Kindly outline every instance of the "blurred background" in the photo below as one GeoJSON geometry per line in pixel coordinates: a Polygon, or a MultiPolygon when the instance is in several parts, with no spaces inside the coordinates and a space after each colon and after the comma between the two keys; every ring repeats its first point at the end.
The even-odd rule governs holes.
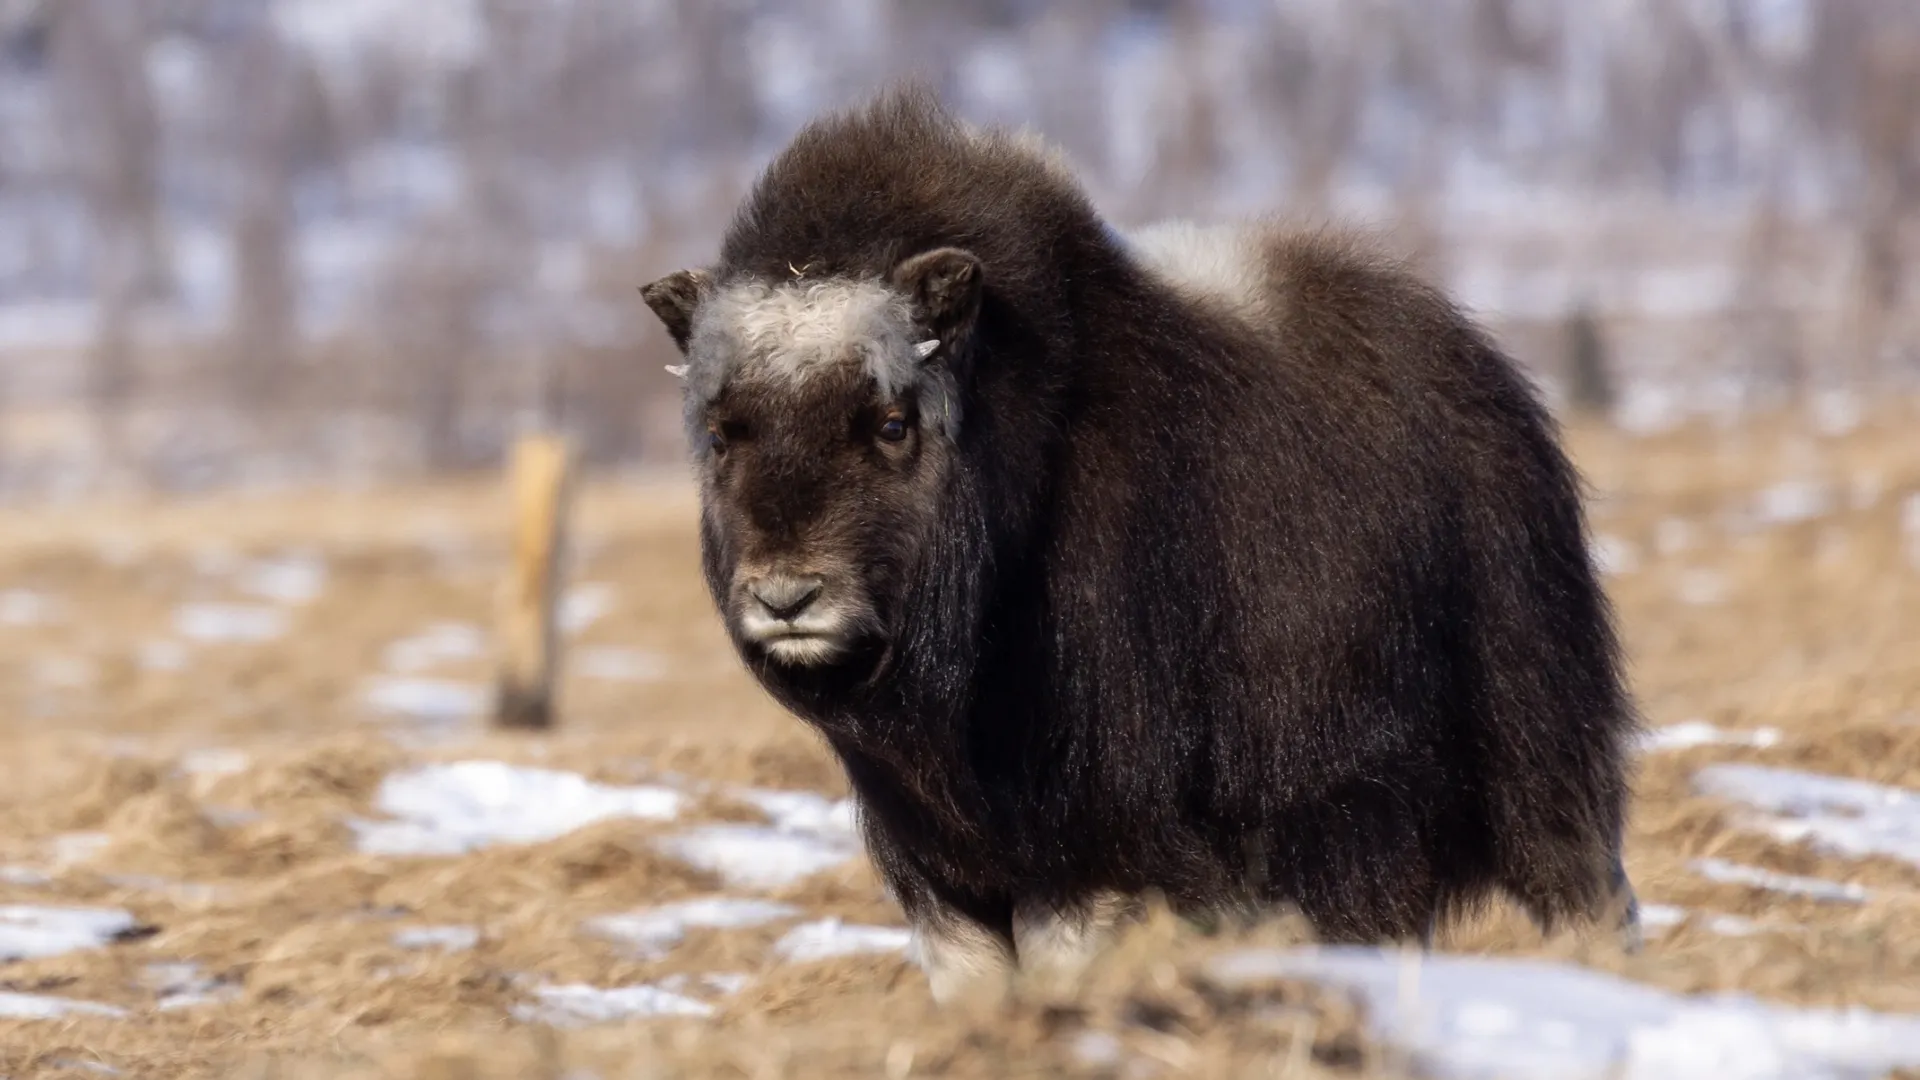
{"type": "Polygon", "coordinates": [[[1113,219],[1272,212],[1380,225],[1492,325],[1558,401],[1639,430],[1804,401],[1822,424],[1845,426],[1861,397],[1912,382],[1920,362],[1914,262],[1920,231],[1920,5],[1901,0],[1221,0],[1212,3],[973,0],[0,0],[0,493],[40,498],[126,488],[199,489],[490,467],[527,418],[555,406],[589,461],[602,467],[678,463],[668,345],[634,292],[653,275],[712,256],[727,215],[758,167],[811,116],[904,75],[927,77],[973,120],[1031,125],[1062,144],[1113,219]]]}

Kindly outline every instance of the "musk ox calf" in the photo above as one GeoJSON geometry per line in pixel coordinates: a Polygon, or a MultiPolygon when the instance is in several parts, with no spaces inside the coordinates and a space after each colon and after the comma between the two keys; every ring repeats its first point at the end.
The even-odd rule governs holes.
{"type": "Polygon", "coordinates": [[[1623,932],[1635,925],[1620,849],[1633,711],[1622,681],[1612,618],[1589,557],[1576,477],[1541,404],[1512,363],[1438,291],[1345,238],[1254,224],[1229,229],[1163,225],[1126,236],[1106,224],[1064,166],[1033,140],[961,124],[923,91],[894,91],[857,110],[815,121],[770,163],[732,222],[715,263],[653,281],[642,292],[683,353],[685,416],[701,490],[703,573],[739,655],[768,692],[820,732],[846,768],[872,860],[909,919],[937,999],[1029,969],[1073,973],[1145,894],[1202,918],[1290,903],[1329,941],[1424,940],[1438,921],[1502,893],[1546,926],[1618,912],[1623,932]]]}

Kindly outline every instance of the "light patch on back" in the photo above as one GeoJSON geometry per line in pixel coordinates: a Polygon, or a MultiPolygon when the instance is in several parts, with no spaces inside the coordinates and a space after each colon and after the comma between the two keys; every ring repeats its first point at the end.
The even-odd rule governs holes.
{"type": "Polygon", "coordinates": [[[1173,287],[1194,299],[1222,306],[1233,313],[1249,320],[1268,314],[1275,298],[1266,264],[1266,233],[1257,227],[1242,225],[1203,225],[1182,221],[1155,223],[1121,236],[1125,247],[1173,287]]]}

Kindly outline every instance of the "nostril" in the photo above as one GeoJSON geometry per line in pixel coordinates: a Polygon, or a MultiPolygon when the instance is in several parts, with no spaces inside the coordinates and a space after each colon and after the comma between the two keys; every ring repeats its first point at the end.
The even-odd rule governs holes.
{"type": "Polygon", "coordinates": [[[748,591],[773,617],[784,620],[791,619],[806,609],[822,591],[824,583],[818,578],[804,578],[781,575],[758,579],[749,584],[748,591]]]}

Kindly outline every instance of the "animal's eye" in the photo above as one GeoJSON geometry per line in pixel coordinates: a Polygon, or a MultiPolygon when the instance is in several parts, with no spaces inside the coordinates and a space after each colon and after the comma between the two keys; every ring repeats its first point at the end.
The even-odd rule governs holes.
{"type": "Polygon", "coordinates": [[[709,426],[707,434],[707,442],[709,449],[715,453],[722,453],[726,448],[727,440],[718,426],[709,426]]]}
{"type": "Polygon", "coordinates": [[[908,428],[905,419],[899,415],[895,414],[887,417],[878,429],[879,436],[887,441],[896,442],[903,440],[906,436],[908,428]]]}

